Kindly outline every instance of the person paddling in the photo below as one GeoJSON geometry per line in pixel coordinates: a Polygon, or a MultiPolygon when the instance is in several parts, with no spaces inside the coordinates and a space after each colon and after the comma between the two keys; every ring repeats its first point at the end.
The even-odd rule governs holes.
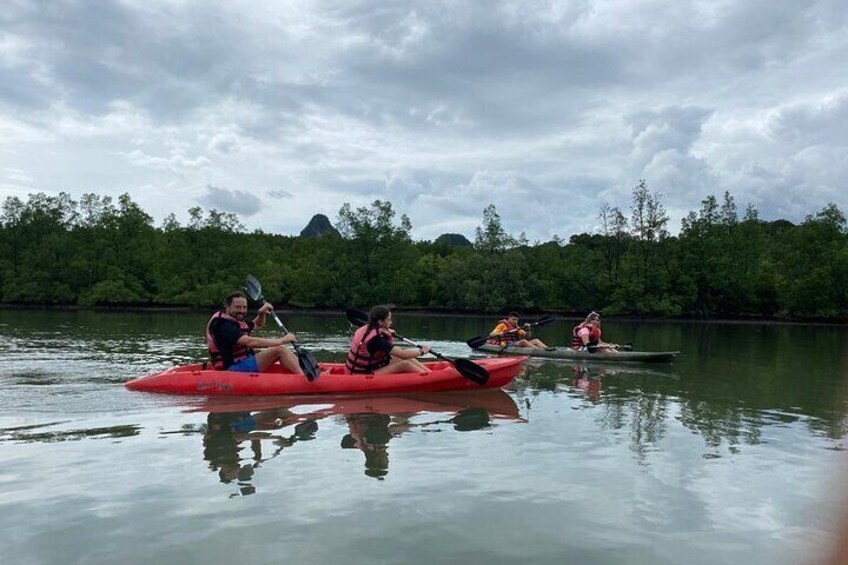
{"type": "Polygon", "coordinates": [[[257,373],[264,372],[276,362],[280,363],[287,372],[302,375],[296,355],[284,345],[296,341],[295,335],[290,333],[282,337],[273,339],[254,337],[250,335],[253,330],[263,327],[268,313],[274,308],[270,303],[266,303],[259,309],[255,318],[251,321],[246,321],[247,307],[247,296],[237,291],[230,294],[226,299],[223,309],[212,316],[206,326],[206,340],[214,369],[222,370],[257,373]],[[253,348],[264,348],[257,352],[253,348]]]}
{"type": "Polygon", "coordinates": [[[518,326],[519,316],[517,312],[511,311],[504,319],[500,320],[490,334],[490,338],[487,343],[504,347],[510,345],[521,347],[528,347],[547,348],[548,346],[539,339],[529,339],[529,324],[518,326]]]}
{"type": "Polygon", "coordinates": [[[594,352],[598,350],[608,350],[617,351],[619,345],[603,342],[601,338],[602,334],[600,327],[601,323],[599,315],[593,311],[584,321],[572,330],[572,342],[571,346],[573,350],[594,352]]]}
{"type": "Polygon", "coordinates": [[[353,335],[346,363],[347,370],[352,373],[372,373],[376,374],[393,373],[416,373],[429,372],[428,368],[416,359],[430,351],[430,347],[425,345],[415,349],[409,349],[399,348],[394,345],[394,333],[392,329],[392,314],[389,308],[383,305],[373,306],[369,313],[368,323],[358,328],[353,335]]]}
{"type": "Polygon", "coordinates": [[[599,314],[592,310],[583,321],[572,329],[571,349],[576,350],[581,350],[587,346],[591,334],[591,330],[589,326],[590,322],[599,318],[599,314]]]}

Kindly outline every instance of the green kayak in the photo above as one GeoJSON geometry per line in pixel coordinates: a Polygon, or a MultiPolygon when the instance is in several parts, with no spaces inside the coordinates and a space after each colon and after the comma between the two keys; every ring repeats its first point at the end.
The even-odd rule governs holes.
{"type": "Polygon", "coordinates": [[[487,343],[474,349],[481,352],[509,355],[518,355],[536,357],[560,359],[570,359],[605,362],[647,362],[654,363],[671,362],[679,353],[678,351],[668,352],[614,351],[598,351],[593,353],[586,351],[575,351],[568,347],[554,347],[546,349],[542,348],[509,346],[503,347],[487,343]]]}

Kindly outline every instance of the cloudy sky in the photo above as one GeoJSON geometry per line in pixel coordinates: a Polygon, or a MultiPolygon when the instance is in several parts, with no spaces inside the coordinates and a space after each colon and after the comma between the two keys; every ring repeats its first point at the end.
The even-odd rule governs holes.
{"type": "Polygon", "coordinates": [[[677,231],[680,217],[710,194],[733,193],[741,210],[751,201],[765,218],[799,220],[832,201],[848,212],[848,11],[843,0],[578,0],[557,2],[321,1],[4,0],[0,18],[0,198],[37,192],[128,194],[159,221],[171,211],[184,221],[187,208],[197,205],[238,213],[247,227],[296,234],[316,212],[334,219],[344,201],[359,207],[377,198],[389,200],[412,220],[416,238],[431,238],[448,231],[472,236],[487,203],[495,203],[507,229],[540,240],[596,229],[598,208],[605,202],[628,210],[631,190],[640,178],[660,194],[677,231]]]}

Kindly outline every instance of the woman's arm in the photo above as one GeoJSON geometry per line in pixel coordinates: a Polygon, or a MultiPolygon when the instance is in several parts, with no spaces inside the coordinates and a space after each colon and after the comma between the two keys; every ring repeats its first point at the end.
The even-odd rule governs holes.
{"type": "Polygon", "coordinates": [[[430,351],[430,346],[425,345],[420,348],[403,348],[393,347],[390,354],[394,357],[405,360],[412,359],[422,356],[430,351]]]}

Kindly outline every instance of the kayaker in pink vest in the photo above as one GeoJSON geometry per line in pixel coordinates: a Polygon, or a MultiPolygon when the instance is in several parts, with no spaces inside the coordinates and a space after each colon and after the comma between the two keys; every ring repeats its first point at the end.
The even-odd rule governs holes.
{"type": "Polygon", "coordinates": [[[357,329],[352,339],[346,363],[347,370],[353,373],[372,373],[376,374],[393,373],[414,373],[429,372],[426,366],[419,362],[416,358],[429,352],[431,348],[426,345],[418,349],[407,349],[399,348],[394,345],[394,336],[392,328],[392,315],[390,310],[387,306],[379,305],[373,307],[369,313],[369,320],[367,324],[357,329]]]}
{"type": "Polygon", "coordinates": [[[278,361],[289,372],[302,375],[296,355],[284,345],[296,341],[295,335],[291,333],[279,338],[259,338],[250,335],[253,330],[264,326],[267,314],[274,308],[267,302],[259,309],[255,318],[251,321],[245,321],[248,307],[246,296],[240,292],[234,292],[227,297],[223,309],[212,316],[206,326],[206,340],[214,368],[222,370],[257,373],[265,371],[278,361]],[[263,348],[256,352],[254,348],[263,348]]]}
{"type": "Polygon", "coordinates": [[[620,345],[604,342],[601,339],[602,333],[600,328],[601,322],[599,316],[596,317],[589,319],[585,322],[575,327],[573,331],[572,349],[594,352],[598,350],[617,351],[620,345]]]}

